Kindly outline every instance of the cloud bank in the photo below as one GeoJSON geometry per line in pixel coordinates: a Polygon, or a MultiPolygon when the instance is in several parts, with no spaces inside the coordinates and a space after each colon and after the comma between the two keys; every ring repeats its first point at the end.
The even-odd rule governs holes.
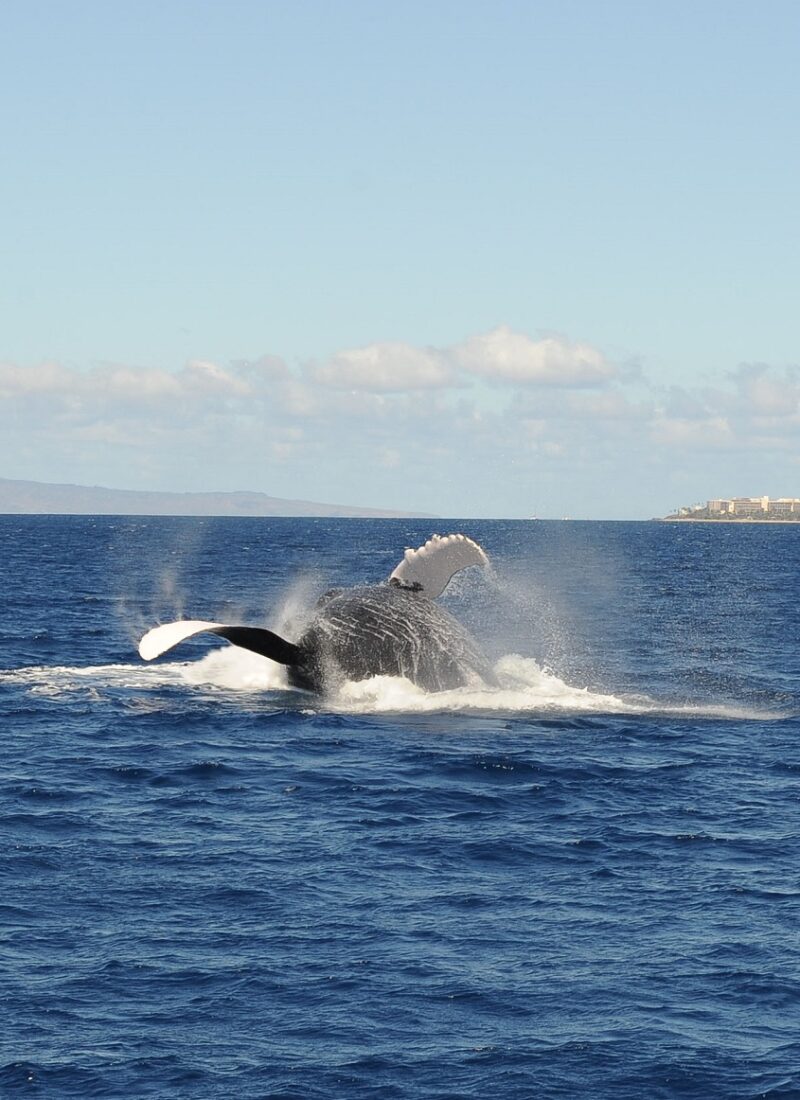
{"type": "Polygon", "coordinates": [[[473,336],[454,346],[440,349],[415,347],[405,343],[377,343],[339,353],[323,364],[312,367],[308,373],[310,378],[321,385],[374,392],[398,392],[427,389],[442,389],[466,385],[471,375],[501,385],[542,386],[567,388],[604,386],[617,376],[617,371],[598,350],[585,343],[573,343],[561,336],[549,336],[536,339],[503,325],[489,332],[473,336]]]}
{"type": "Polygon", "coordinates": [[[0,364],[0,420],[5,476],[110,484],[121,487],[180,489],[250,488],[282,495],[467,515],[561,513],[561,499],[584,500],[583,515],[596,506],[603,514],[666,494],[668,503],[653,502],[653,514],[680,503],[695,485],[708,486],[708,493],[795,493],[800,439],[800,370],[743,364],[711,386],[669,387],[625,369],[591,345],[552,335],[536,338],[503,326],[441,349],[387,341],[338,352],[325,361],[294,366],[273,355],[223,364],[195,359],[176,371],[105,363],[85,369],[55,362],[32,365],[0,364]],[[780,461],[780,484],[768,472],[780,461]]]}

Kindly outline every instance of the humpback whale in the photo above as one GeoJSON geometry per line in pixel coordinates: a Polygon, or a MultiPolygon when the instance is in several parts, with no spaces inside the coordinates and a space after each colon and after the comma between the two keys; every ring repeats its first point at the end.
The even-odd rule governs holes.
{"type": "Polygon", "coordinates": [[[488,556],[478,544],[463,534],[435,535],[419,548],[406,550],[404,558],[384,583],[328,591],[321,597],[306,628],[295,643],[267,629],[197,620],[183,620],[154,627],[141,638],[138,651],[143,659],[151,660],[201,631],[216,634],[237,646],[264,656],[285,666],[290,685],[322,694],[346,680],[362,680],[379,675],[405,677],[426,691],[440,691],[464,686],[496,684],[491,665],[475,639],[458,620],[434,602],[457,572],[472,565],[489,566],[488,556]]]}

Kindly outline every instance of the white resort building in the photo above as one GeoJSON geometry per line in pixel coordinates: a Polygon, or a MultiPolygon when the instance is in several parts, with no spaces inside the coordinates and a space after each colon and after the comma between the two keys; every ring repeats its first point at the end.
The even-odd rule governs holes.
{"type": "Polygon", "coordinates": [[[764,497],[744,497],[708,500],[706,505],[696,505],[680,508],[674,518],[698,518],[723,519],[728,517],[746,519],[800,519],[800,498],[772,498],[764,497]]]}

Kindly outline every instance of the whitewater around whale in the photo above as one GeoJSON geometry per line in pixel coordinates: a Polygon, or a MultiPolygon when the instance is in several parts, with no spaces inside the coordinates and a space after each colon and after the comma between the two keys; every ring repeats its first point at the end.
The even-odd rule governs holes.
{"type": "Polygon", "coordinates": [[[151,661],[197,633],[211,633],[223,637],[233,645],[260,654],[286,667],[290,685],[323,694],[347,681],[362,681],[378,676],[402,677],[426,691],[439,692],[464,687],[494,686],[497,682],[491,665],[477,641],[457,619],[435,602],[455,574],[471,566],[489,567],[489,558],[478,544],[463,534],[435,535],[419,548],[409,549],[385,583],[330,591],[321,597],[311,621],[297,641],[292,642],[265,628],[186,619],[158,626],[147,632],[138,644],[141,658],[151,661]]]}

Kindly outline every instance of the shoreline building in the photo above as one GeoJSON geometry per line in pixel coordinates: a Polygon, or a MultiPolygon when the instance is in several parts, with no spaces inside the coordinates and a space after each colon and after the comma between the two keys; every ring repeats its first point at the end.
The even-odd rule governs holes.
{"type": "Polygon", "coordinates": [[[701,505],[680,508],[676,518],[716,518],[720,519],[728,517],[747,519],[800,519],[800,498],[771,498],[763,495],[762,497],[751,497],[723,498],[708,500],[705,506],[701,505]]]}
{"type": "Polygon", "coordinates": [[[719,515],[723,514],[757,518],[778,517],[792,515],[800,515],[800,498],[782,498],[772,499],[767,496],[761,497],[743,497],[727,499],[709,500],[707,506],[710,515],[719,515]]]}

